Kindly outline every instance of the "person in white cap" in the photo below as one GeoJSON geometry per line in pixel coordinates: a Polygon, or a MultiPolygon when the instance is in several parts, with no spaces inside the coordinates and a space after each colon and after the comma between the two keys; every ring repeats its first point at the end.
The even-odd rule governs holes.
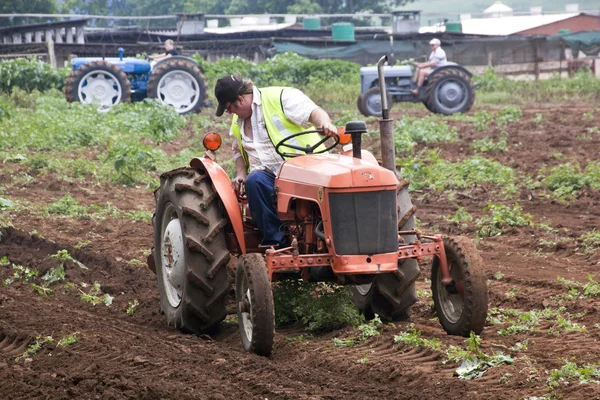
{"type": "Polygon", "coordinates": [[[440,47],[441,43],[439,39],[435,38],[429,42],[432,49],[428,62],[422,63],[412,63],[418,68],[417,75],[417,88],[410,91],[412,94],[417,95],[419,94],[419,90],[423,83],[425,79],[433,70],[447,64],[446,52],[440,47]]]}

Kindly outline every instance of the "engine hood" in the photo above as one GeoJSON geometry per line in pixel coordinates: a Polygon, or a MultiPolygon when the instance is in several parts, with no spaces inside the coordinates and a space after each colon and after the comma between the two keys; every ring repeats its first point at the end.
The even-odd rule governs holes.
{"type": "Polygon", "coordinates": [[[366,161],[352,157],[334,154],[320,154],[318,155],[307,155],[294,158],[287,161],[282,165],[278,175],[278,179],[329,188],[377,187],[386,186],[397,186],[397,180],[394,173],[384,168],[366,161]]]}
{"type": "Polygon", "coordinates": [[[150,71],[151,67],[149,62],[144,60],[133,58],[125,58],[122,60],[119,58],[105,58],[104,60],[101,58],[88,58],[75,58],[71,61],[74,71],[80,67],[85,64],[95,61],[105,61],[109,63],[114,64],[121,69],[126,73],[137,74],[142,74],[146,73],[150,71]]]}

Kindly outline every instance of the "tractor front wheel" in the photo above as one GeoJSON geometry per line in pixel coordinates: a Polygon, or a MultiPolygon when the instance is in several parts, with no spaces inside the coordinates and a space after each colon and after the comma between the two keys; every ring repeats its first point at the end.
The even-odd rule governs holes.
{"type": "MultiPolygon", "coordinates": [[[[368,116],[382,116],[382,110],[381,93],[379,87],[372,87],[358,98],[361,100],[361,105],[359,106],[359,110],[363,115],[368,116]]],[[[388,108],[391,109],[393,102],[392,96],[387,92],[388,108]]]]}
{"type": "Polygon", "coordinates": [[[207,85],[205,80],[198,67],[191,62],[179,59],[173,60],[160,63],[153,71],[148,83],[148,87],[147,91],[148,97],[156,99],[166,105],[174,107],[178,114],[185,114],[193,112],[199,112],[207,97],[207,85]]]}
{"type": "Polygon", "coordinates": [[[469,238],[462,237],[444,239],[444,244],[449,271],[453,281],[448,286],[442,282],[442,273],[439,262],[439,258],[435,257],[433,263],[431,273],[431,285],[435,309],[441,325],[448,334],[469,337],[471,330],[476,334],[480,334],[484,327],[486,321],[488,302],[486,276],[483,270],[483,261],[475,245],[469,238]]]}
{"type": "Polygon", "coordinates": [[[275,322],[274,305],[272,289],[263,255],[255,253],[240,256],[236,272],[236,298],[238,322],[243,348],[248,352],[263,356],[269,356],[272,352],[275,328],[275,322]]]}
{"type": "Polygon", "coordinates": [[[199,334],[214,331],[226,315],[226,296],[231,290],[226,268],[230,255],[226,245],[224,228],[228,222],[221,211],[219,198],[212,185],[210,178],[204,171],[188,168],[182,168],[162,174],[160,188],[155,192],[156,204],[156,212],[153,220],[155,245],[153,251],[161,308],[165,315],[168,324],[184,332],[199,334]]]}
{"type": "Polygon", "coordinates": [[[90,104],[94,103],[98,105],[100,111],[107,111],[112,107],[122,102],[129,102],[131,98],[131,92],[130,83],[126,75],[120,68],[113,64],[103,61],[95,61],[86,64],[71,72],[66,81],[64,90],[67,102],[80,102],[86,104],[90,104]]]}

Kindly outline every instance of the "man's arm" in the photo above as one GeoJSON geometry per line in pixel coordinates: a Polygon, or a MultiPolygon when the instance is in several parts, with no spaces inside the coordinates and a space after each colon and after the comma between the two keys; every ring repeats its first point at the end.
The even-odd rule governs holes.
{"type": "Polygon", "coordinates": [[[324,110],[318,107],[318,108],[314,109],[311,114],[309,119],[312,124],[316,127],[323,130],[323,134],[327,136],[333,136],[337,134],[337,128],[333,125],[329,116],[324,110]]]}

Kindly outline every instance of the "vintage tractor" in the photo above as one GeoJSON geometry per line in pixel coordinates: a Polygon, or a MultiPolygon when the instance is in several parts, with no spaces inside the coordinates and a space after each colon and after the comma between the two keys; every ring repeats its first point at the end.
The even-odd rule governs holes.
{"type": "MultiPolygon", "coordinates": [[[[426,78],[417,97],[409,91],[416,88],[413,76],[415,72],[413,67],[406,65],[385,67],[385,83],[387,95],[387,100],[390,106],[395,102],[422,102],[430,112],[448,115],[461,112],[466,112],[470,110],[475,99],[475,93],[470,72],[460,65],[449,62],[447,65],[437,68],[426,78]]],[[[382,112],[380,85],[377,67],[362,67],[360,71],[361,81],[361,93],[358,98],[357,105],[360,112],[366,116],[380,116],[382,112]]]]}
{"type": "Polygon", "coordinates": [[[68,102],[81,102],[86,104],[97,103],[101,111],[106,111],[120,102],[139,101],[147,97],[157,99],[164,104],[174,107],[178,113],[183,114],[199,111],[206,101],[207,95],[207,84],[195,61],[190,58],[182,56],[173,56],[160,61],[153,66],[149,61],[135,58],[123,58],[123,49],[119,48],[119,58],[73,58],[72,63],[72,70],[65,83],[65,95],[68,102]]]}
{"type": "MultiPolygon", "coordinates": [[[[287,137],[276,145],[276,150],[285,160],[276,177],[276,208],[290,243],[286,248],[260,247],[261,236],[250,216],[243,191],[234,191],[226,173],[215,161],[214,151],[220,146],[221,137],[212,132],[203,138],[207,152],[204,157],[191,159],[190,166],[161,174],[160,187],[155,191],[156,209],[153,219],[154,246],[147,263],[157,276],[161,307],[169,324],[185,332],[198,333],[214,331],[226,316],[226,301],[231,289],[226,268],[232,254],[238,257],[235,279],[235,294],[240,333],[244,350],[265,356],[271,354],[274,339],[275,319],[271,282],[290,278],[311,281],[331,281],[352,286],[353,302],[368,319],[377,314],[384,320],[405,320],[416,300],[415,282],[420,273],[419,264],[425,256],[432,256],[431,282],[435,306],[440,323],[449,334],[468,336],[471,332],[480,333],[484,327],[487,311],[487,287],[481,259],[475,247],[467,238],[461,237],[455,239],[421,233],[415,229],[414,215],[416,210],[409,197],[407,180],[401,179],[396,172],[392,128],[385,99],[385,87],[381,87],[384,117],[380,122],[382,153],[382,167],[371,153],[361,149],[361,135],[368,131],[363,121],[350,122],[337,137],[323,137],[320,142],[306,148],[292,144],[293,138],[313,131],[301,132],[287,137]],[[349,143],[340,154],[325,154],[339,143],[349,143]],[[331,140],[326,149],[318,147],[331,140]]],[[[382,57],[378,65],[381,76],[386,57],[382,57]]]]}

